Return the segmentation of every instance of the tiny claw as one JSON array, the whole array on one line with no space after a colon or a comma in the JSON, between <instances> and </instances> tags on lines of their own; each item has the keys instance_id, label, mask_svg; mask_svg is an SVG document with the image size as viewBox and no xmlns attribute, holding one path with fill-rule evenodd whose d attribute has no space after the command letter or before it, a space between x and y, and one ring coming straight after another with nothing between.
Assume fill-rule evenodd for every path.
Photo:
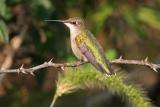
<instances>
[{"instance_id":1,"label":"tiny claw","mask_svg":"<svg viewBox=\"0 0 160 107\"><path fill-rule=\"evenodd\" d=\"M63 66L59 67L64 71L65 70Z\"/></svg>"},{"instance_id":2,"label":"tiny claw","mask_svg":"<svg viewBox=\"0 0 160 107\"><path fill-rule=\"evenodd\" d=\"M111 77L111 75L105 74L103 74L107 77Z\"/></svg>"},{"instance_id":3,"label":"tiny claw","mask_svg":"<svg viewBox=\"0 0 160 107\"><path fill-rule=\"evenodd\" d=\"M144 61L147 62L148 62L148 57L146 57Z\"/></svg>"}]
</instances>

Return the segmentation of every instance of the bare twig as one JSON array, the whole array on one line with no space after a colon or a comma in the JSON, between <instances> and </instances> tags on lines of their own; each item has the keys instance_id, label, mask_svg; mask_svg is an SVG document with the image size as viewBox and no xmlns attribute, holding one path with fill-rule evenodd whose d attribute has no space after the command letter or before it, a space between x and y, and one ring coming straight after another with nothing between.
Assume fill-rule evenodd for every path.
<instances>
[{"instance_id":1,"label":"bare twig","mask_svg":"<svg viewBox=\"0 0 160 107\"><path fill-rule=\"evenodd\" d=\"M123 59L121 56L120 58L113 60L109 63L114 64L124 64L135 65L139 65L146 66L150 68L156 72L158 72L158 69L160 69L160 64L155 64L148 61L148 57L147 57L143 60L129 60Z\"/></svg>"},{"instance_id":2,"label":"bare twig","mask_svg":"<svg viewBox=\"0 0 160 107\"><path fill-rule=\"evenodd\" d=\"M16 69L12 69L4 70L5 69L0 70L0 73L21 73L19 72L26 74L24 73L29 73L33 75L34 75L33 72L40 69L48 67L52 67L61 68L63 71L64 69L64 67L76 67L81 65L85 63L86 63L88 62L76 61L78 62L68 63L53 63L52 60L53 59L49 60L51 61L45 62L44 63L34 67L28 68L25 69L23 66L23 64L20 68Z\"/></svg>"},{"instance_id":3,"label":"bare twig","mask_svg":"<svg viewBox=\"0 0 160 107\"><path fill-rule=\"evenodd\" d=\"M52 60L53 59L49 60L51 61L45 62L42 64L29 68L24 68L23 65L19 68L17 69L9 69L3 70L5 69L0 70L0 73L20 73L20 72L25 74L27 73L29 73L33 75L35 74L33 72L40 69L48 67L52 67L61 68L63 71L64 69L64 67L76 67L89 62L86 61L86 62L79 61L71 63L53 63ZM158 72L158 69L160 69L160 64L154 64L148 61L148 58L147 58L144 60L130 60L122 59L122 57L119 58L111 61L109 62L112 64L128 64L137 65L141 65L149 67L155 71Z\"/></svg>"}]
</instances>

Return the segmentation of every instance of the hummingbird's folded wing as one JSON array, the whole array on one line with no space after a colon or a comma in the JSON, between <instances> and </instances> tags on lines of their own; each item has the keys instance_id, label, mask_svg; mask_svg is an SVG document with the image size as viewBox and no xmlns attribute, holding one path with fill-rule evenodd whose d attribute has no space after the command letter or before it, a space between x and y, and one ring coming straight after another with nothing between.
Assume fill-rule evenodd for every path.
<instances>
[{"instance_id":1,"label":"hummingbird's folded wing","mask_svg":"<svg viewBox=\"0 0 160 107\"><path fill-rule=\"evenodd\" d=\"M75 38L78 47L82 53L90 63L94 66L100 71L105 74L109 74L107 75L111 74L111 72L107 66L105 61L107 60L105 58L99 49L99 47L97 45L97 41L95 41L95 39L86 37L84 38L83 38L82 34L79 38L78 35L76 39Z\"/></svg>"},{"instance_id":2,"label":"hummingbird's folded wing","mask_svg":"<svg viewBox=\"0 0 160 107\"><path fill-rule=\"evenodd\" d=\"M101 65L97 62L95 57L87 46L88 45L82 44L84 45L80 45L79 48L82 53L90 63L96 67L97 69L103 73L107 73L106 72Z\"/></svg>"},{"instance_id":3,"label":"hummingbird's folded wing","mask_svg":"<svg viewBox=\"0 0 160 107\"><path fill-rule=\"evenodd\" d=\"M111 73L108 68L108 70L107 71L104 67L104 66L101 66L103 65L99 63L96 58L97 56L96 57L93 51L92 53L92 51L85 42L80 42L82 43L78 44L78 47L82 53L91 64L100 71L105 74L110 75ZM106 63L105 66L105 67L107 67Z\"/></svg>"}]
</instances>

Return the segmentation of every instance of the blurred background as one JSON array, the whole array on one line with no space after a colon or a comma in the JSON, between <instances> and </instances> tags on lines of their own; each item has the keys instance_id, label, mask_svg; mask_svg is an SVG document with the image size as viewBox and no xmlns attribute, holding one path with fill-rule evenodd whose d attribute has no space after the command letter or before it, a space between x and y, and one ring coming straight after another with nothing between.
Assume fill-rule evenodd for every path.
<instances>
[{"instance_id":1,"label":"blurred background","mask_svg":"<svg viewBox=\"0 0 160 107\"><path fill-rule=\"evenodd\" d=\"M19 68L23 63L25 68L35 66L51 59L52 57L54 62L71 62L77 60L73 54L70 47L69 29L61 23L49 22L43 21L46 19L67 19L71 17L80 17L84 18L88 27L98 40L104 49L107 57L111 60L122 56L126 59L145 59L147 56L151 62L160 63L160 0L0 0L0 65L2 69ZM35 72L35 76L28 74L17 73L13 74L0 74L0 107L48 107L52 100L56 87L57 74L62 71L59 68L48 68L39 70ZM55 106L60 107L75 107L90 107L91 105L95 107L103 107L107 106L114 107L131 107L131 105L127 102L118 97L105 92L94 92L87 95L83 92L77 92L64 97L57 102ZM126 65L117 65L117 67L124 71L127 75L127 81L135 84L139 84L146 92L148 98L150 98L152 103L158 107L160 104L160 73L156 73L148 68L140 66Z\"/></svg>"}]
</instances>

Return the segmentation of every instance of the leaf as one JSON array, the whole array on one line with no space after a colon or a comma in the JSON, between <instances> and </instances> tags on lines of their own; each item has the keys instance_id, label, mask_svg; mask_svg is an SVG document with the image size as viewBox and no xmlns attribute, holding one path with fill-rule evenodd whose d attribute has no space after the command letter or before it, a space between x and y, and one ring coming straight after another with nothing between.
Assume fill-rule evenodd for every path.
<instances>
[{"instance_id":1,"label":"leaf","mask_svg":"<svg viewBox=\"0 0 160 107\"><path fill-rule=\"evenodd\" d=\"M6 11L6 7L5 0L0 0L0 8L1 6L0 11L0 15L5 16Z\"/></svg>"},{"instance_id":2,"label":"leaf","mask_svg":"<svg viewBox=\"0 0 160 107\"><path fill-rule=\"evenodd\" d=\"M5 23L1 20L0 21L0 38L3 38L1 39L5 41L8 42L9 38L9 33Z\"/></svg>"},{"instance_id":3,"label":"leaf","mask_svg":"<svg viewBox=\"0 0 160 107\"><path fill-rule=\"evenodd\" d=\"M136 16L134 8L128 7L130 6L124 5L126 6L122 7L122 14L123 14L126 21L127 21L128 25L132 27L134 31L136 31L141 37L146 38L146 34L144 30L141 28L140 24L136 18L138 18L134 16Z\"/></svg>"},{"instance_id":4,"label":"leaf","mask_svg":"<svg viewBox=\"0 0 160 107\"><path fill-rule=\"evenodd\" d=\"M106 54L107 59L112 60L116 58L117 57L117 53L116 50L112 49L108 49L105 54Z\"/></svg>"},{"instance_id":5,"label":"leaf","mask_svg":"<svg viewBox=\"0 0 160 107\"><path fill-rule=\"evenodd\" d=\"M51 13L52 12L55 10L55 7L52 5L50 0L36 0L32 1L30 6L31 6L32 13L35 17L36 15L36 18L41 19L39 20L46 19L48 16L49 18L49 16Z\"/></svg>"},{"instance_id":6,"label":"leaf","mask_svg":"<svg viewBox=\"0 0 160 107\"><path fill-rule=\"evenodd\" d=\"M157 11L153 9L145 7L141 7L143 8L139 8L138 11L138 15L137 15L140 21L144 22L145 23L146 23L152 27L160 30L160 12Z\"/></svg>"},{"instance_id":7,"label":"leaf","mask_svg":"<svg viewBox=\"0 0 160 107\"><path fill-rule=\"evenodd\" d=\"M94 23L97 23L95 24L96 26L95 25L96 32L100 30L103 26L105 21L110 14L111 16L111 14L113 10L113 5L110 3L103 3L97 10L93 15L92 18Z\"/></svg>"}]
</instances>

